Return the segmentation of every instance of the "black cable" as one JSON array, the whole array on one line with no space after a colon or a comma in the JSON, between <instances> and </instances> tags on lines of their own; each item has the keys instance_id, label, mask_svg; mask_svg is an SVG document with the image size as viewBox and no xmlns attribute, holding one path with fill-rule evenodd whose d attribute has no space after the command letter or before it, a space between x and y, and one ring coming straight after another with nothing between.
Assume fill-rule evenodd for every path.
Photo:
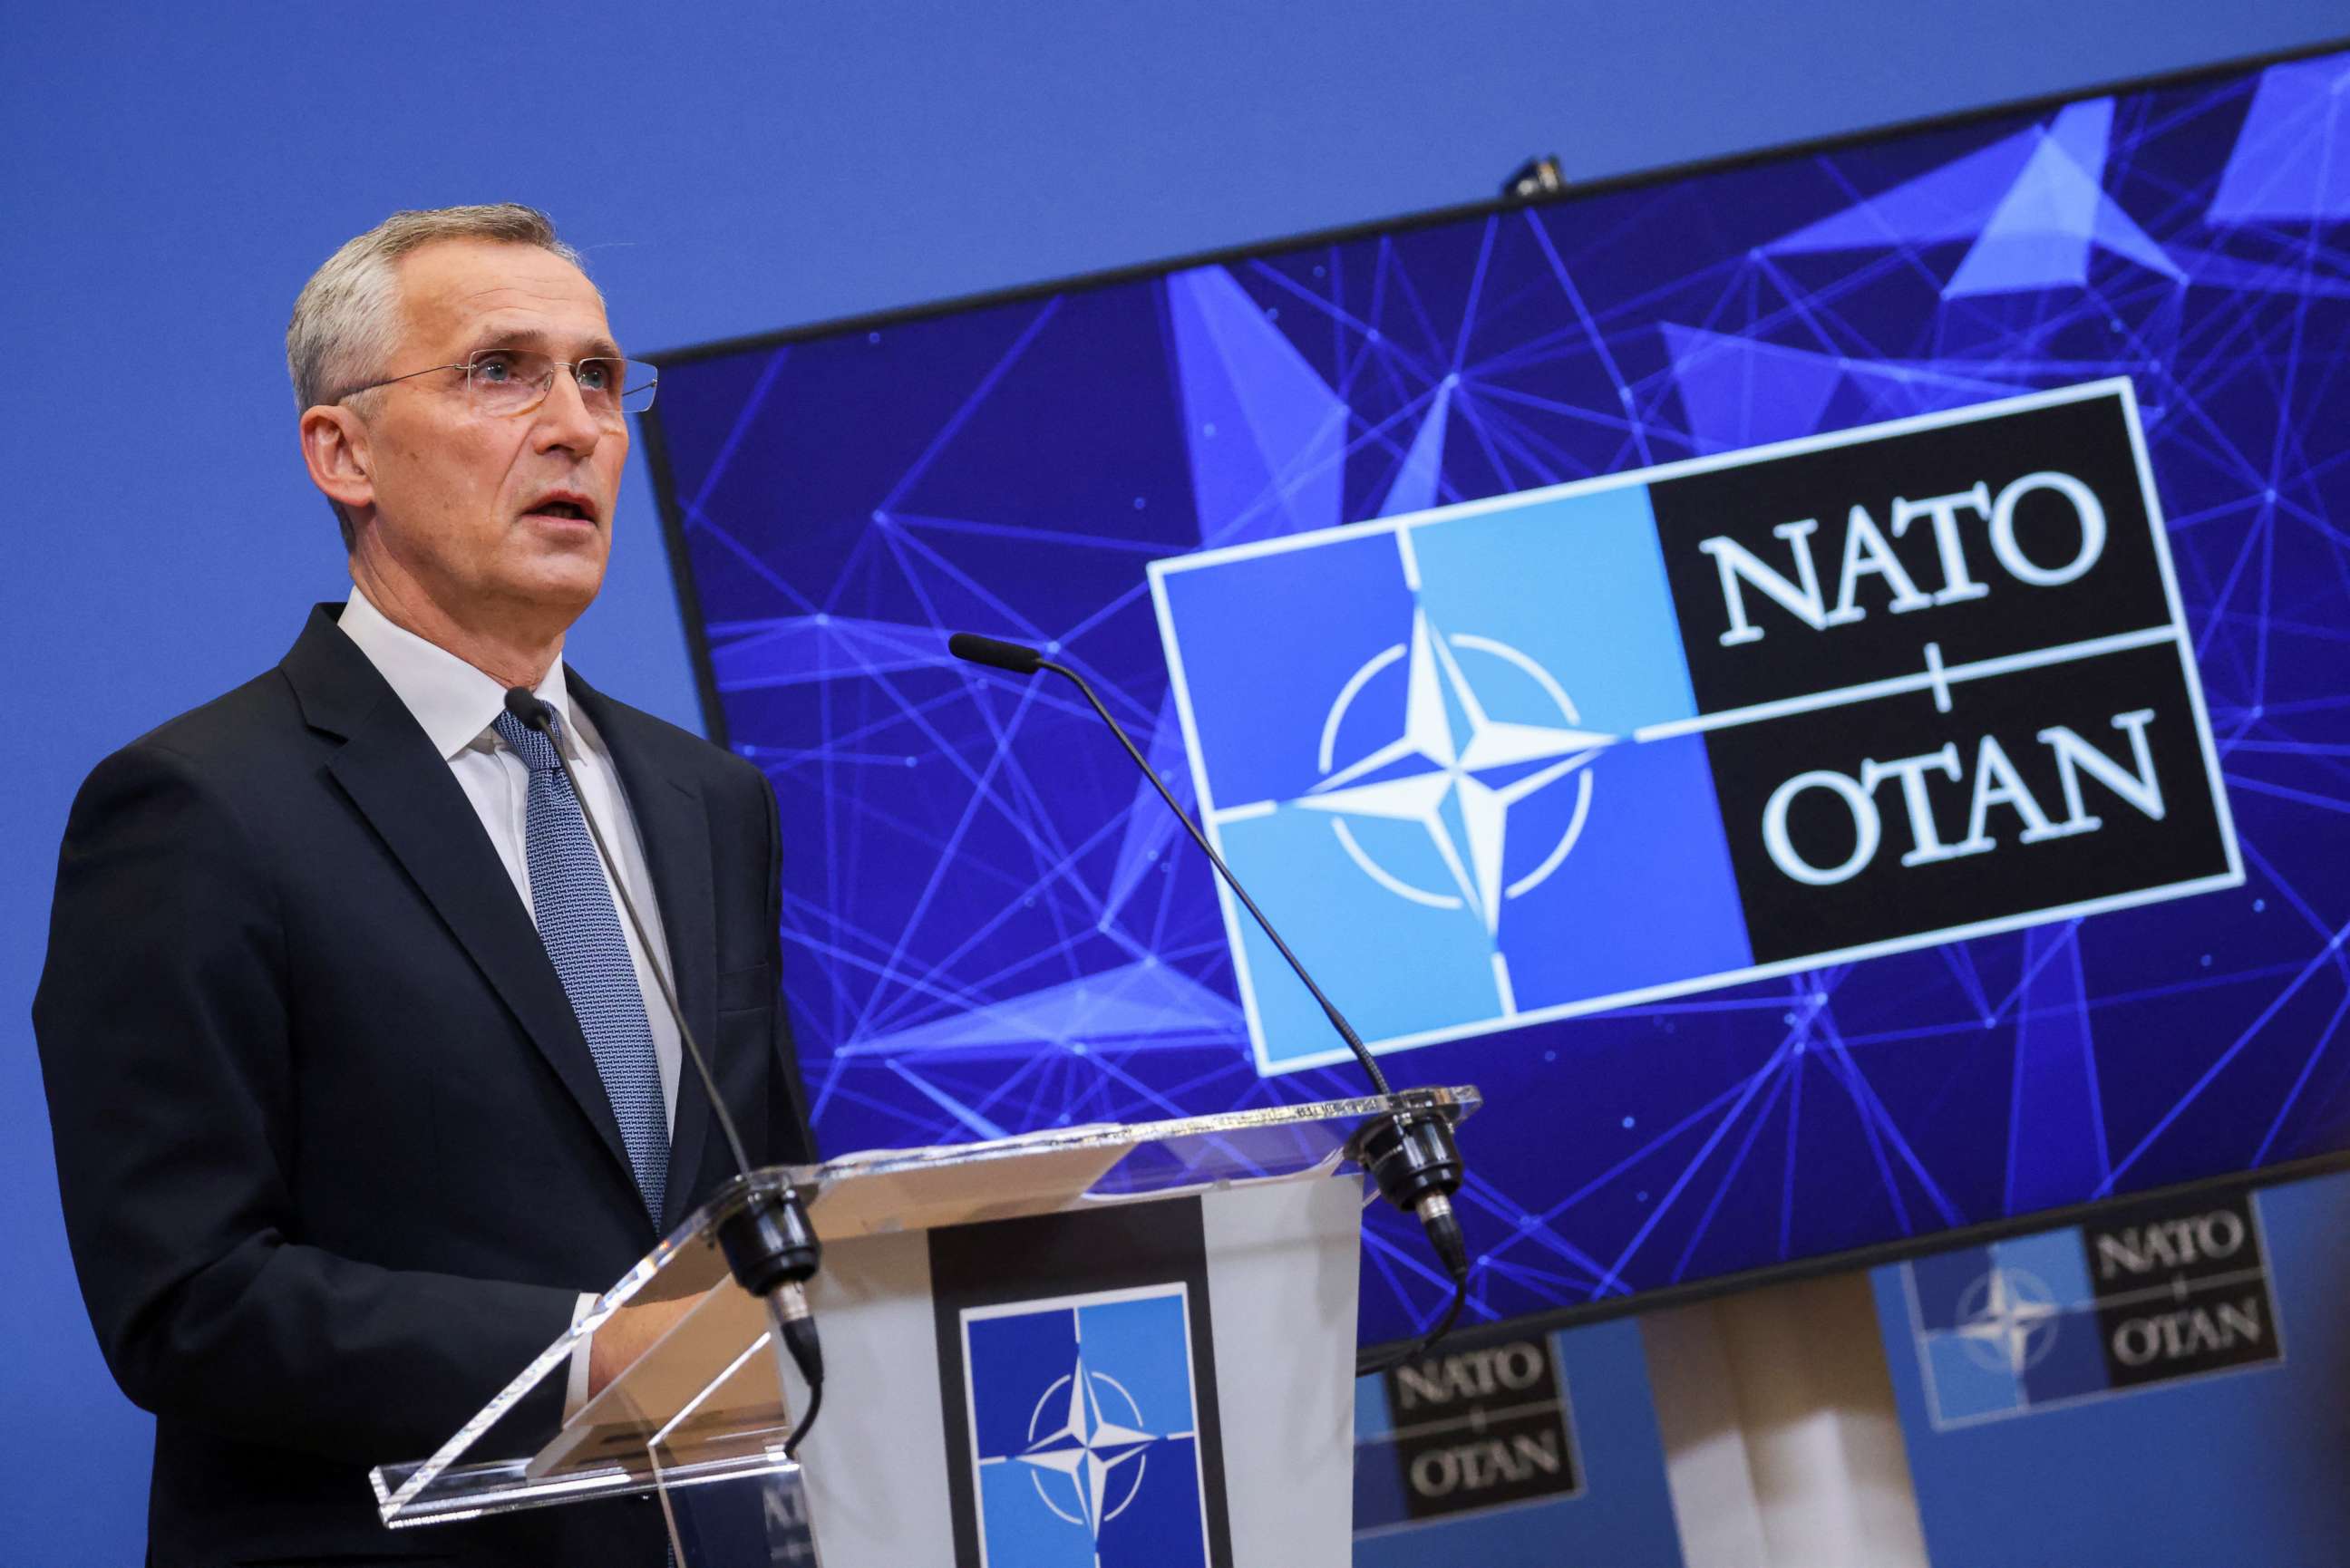
<instances>
[{"instance_id":1,"label":"black cable","mask_svg":"<svg viewBox=\"0 0 2350 1568\"><path fill-rule=\"evenodd\" d=\"M781 1341L808 1386L808 1402L783 1446L785 1457L795 1460L799 1447L815 1424L821 1407L825 1376L821 1343L801 1287L789 1283L778 1289L769 1307L778 1324Z\"/></svg>"},{"instance_id":2,"label":"black cable","mask_svg":"<svg viewBox=\"0 0 2350 1568\"><path fill-rule=\"evenodd\" d=\"M801 1418L785 1440L784 1447L785 1458L796 1462L798 1450L802 1442L815 1423L821 1407L824 1384L819 1379L809 1385L808 1401Z\"/></svg>"},{"instance_id":3,"label":"black cable","mask_svg":"<svg viewBox=\"0 0 2350 1568\"><path fill-rule=\"evenodd\" d=\"M1451 1330L1464 1308L1470 1284L1471 1269L1463 1234L1448 1195L1432 1195L1422 1215L1423 1228L1438 1251L1454 1287L1451 1300L1434 1325L1415 1343L1381 1359L1367 1362L1358 1357L1357 1371L1358 1377L1381 1373L1429 1351Z\"/></svg>"}]
</instances>

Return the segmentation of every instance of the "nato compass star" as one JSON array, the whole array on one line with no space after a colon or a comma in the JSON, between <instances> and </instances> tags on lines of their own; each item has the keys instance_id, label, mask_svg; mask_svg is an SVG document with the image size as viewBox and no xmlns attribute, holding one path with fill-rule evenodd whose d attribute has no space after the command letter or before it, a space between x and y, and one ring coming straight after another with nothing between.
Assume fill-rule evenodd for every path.
<instances>
[{"instance_id":1,"label":"nato compass star","mask_svg":"<svg viewBox=\"0 0 2350 1568\"><path fill-rule=\"evenodd\" d=\"M1578 774L1621 736L1585 730L1572 702L1552 676L1520 651L1487 638L1437 633L1423 610L1415 610L1410 645L1391 647L1365 664L1343 688L1323 728L1320 764L1326 776L1294 805L1331 814L1341 845L1367 875L1405 898L1440 908L1472 907L1490 937L1497 932L1501 903L1535 888L1557 868L1583 830L1591 800L1591 777L1582 773L1571 823L1543 862L1522 878L1503 881L1506 817L1512 807L1555 782ZM1408 659L1404 733L1346 767L1332 770L1336 738L1347 709L1369 680L1400 658ZM1395 876L1365 853L1343 820L1348 815L1414 823L1424 828L1459 891L1422 889ZM1538 726L1490 718L1458 661L1461 650L1503 659L1533 678L1566 722Z\"/></svg>"},{"instance_id":2,"label":"nato compass star","mask_svg":"<svg viewBox=\"0 0 2350 1568\"><path fill-rule=\"evenodd\" d=\"M2055 1338L2053 1320L2062 1314L2047 1286L2029 1272L2013 1268L1995 1268L1970 1287L1960 1302L1959 1334L1972 1357L1987 1368L2019 1376L2044 1357Z\"/></svg>"},{"instance_id":3,"label":"nato compass star","mask_svg":"<svg viewBox=\"0 0 2350 1568\"><path fill-rule=\"evenodd\" d=\"M1016 1458L1039 1472L1031 1476L1040 1498L1058 1518L1087 1527L1097 1542L1103 1523L1124 1511L1139 1490L1146 1449L1159 1438L1139 1429L1139 1411L1126 1388L1106 1374L1088 1372L1081 1353L1072 1372L1053 1382L1041 1397L1030 1421L1031 1445ZM1105 1417L1100 1385L1107 1385L1123 1403L1133 1425L1119 1424ZM1064 1477L1077 1511L1065 1510L1046 1487L1046 1476ZM1039 1439L1032 1437L1049 1414L1066 1415L1062 1426ZM1107 1497L1114 1474L1125 1482L1121 1495L1112 1506ZM1065 1407L1056 1402L1056 1394L1067 1389ZM1131 1462L1131 1470L1119 1474Z\"/></svg>"}]
</instances>

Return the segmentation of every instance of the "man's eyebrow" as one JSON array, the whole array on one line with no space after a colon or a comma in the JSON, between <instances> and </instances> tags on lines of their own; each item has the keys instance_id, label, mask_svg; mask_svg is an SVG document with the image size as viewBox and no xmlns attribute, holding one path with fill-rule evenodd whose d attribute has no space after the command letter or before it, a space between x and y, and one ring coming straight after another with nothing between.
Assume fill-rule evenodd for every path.
<instances>
[{"instance_id":1,"label":"man's eyebrow","mask_svg":"<svg viewBox=\"0 0 2350 1568\"><path fill-rule=\"evenodd\" d=\"M546 350L552 341L544 331L534 327L515 327L487 328L473 338L468 355L500 349L524 349ZM608 337L598 335L583 341L578 351L581 358L624 358L621 349Z\"/></svg>"}]
</instances>

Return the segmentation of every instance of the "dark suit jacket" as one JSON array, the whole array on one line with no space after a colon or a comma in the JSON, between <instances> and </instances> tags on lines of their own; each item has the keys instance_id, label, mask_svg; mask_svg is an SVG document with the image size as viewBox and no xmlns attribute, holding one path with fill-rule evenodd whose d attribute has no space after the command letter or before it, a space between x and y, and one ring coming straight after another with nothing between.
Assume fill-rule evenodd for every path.
<instances>
[{"instance_id":1,"label":"dark suit jacket","mask_svg":"<svg viewBox=\"0 0 2350 1568\"><path fill-rule=\"evenodd\" d=\"M568 1325L577 1293L610 1283L655 1243L591 1054L527 913L459 784L400 701L321 605L280 667L135 742L98 766L75 801L62 852L47 964L34 1008L68 1229L84 1295L107 1361L126 1394L158 1416L149 1551L161 1568L402 1554L468 1563L650 1567L663 1561L656 1506L618 1501L390 1533L376 1521L368 1466L425 1457ZM810 1152L779 999L778 832L774 794L756 769L688 733L598 694L574 675L569 687L608 745L646 848L682 1006L754 1158L800 1160ZM730 1173L707 1096L690 1064L680 1074L664 1230ZM561 1392L550 1386L527 1416L550 1435Z\"/></svg>"}]
</instances>

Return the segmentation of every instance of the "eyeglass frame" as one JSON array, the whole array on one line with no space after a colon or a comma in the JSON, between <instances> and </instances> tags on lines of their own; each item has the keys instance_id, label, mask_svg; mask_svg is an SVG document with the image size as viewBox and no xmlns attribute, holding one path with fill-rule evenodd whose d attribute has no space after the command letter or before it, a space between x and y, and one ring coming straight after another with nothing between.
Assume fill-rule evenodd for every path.
<instances>
[{"instance_id":1,"label":"eyeglass frame","mask_svg":"<svg viewBox=\"0 0 2350 1568\"><path fill-rule=\"evenodd\" d=\"M358 394L436 372L453 369L464 372L469 393L476 362L490 356L534 353L538 351L512 348L476 349L466 361L433 366L346 389L330 400L337 405ZM550 370L545 381L540 385L538 397L528 405L505 411L505 417L515 417L531 412L543 405L558 373L568 370L577 383L579 364L607 362L618 365L643 364L655 372L643 389L657 394L659 380L658 368L645 361L631 360L625 356L598 354L587 356L574 361L549 359ZM617 410L619 413L645 411L642 408L635 410ZM650 408L652 398L649 396L643 408ZM625 385L619 396L627 396Z\"/></svg>"}]
</instances>

